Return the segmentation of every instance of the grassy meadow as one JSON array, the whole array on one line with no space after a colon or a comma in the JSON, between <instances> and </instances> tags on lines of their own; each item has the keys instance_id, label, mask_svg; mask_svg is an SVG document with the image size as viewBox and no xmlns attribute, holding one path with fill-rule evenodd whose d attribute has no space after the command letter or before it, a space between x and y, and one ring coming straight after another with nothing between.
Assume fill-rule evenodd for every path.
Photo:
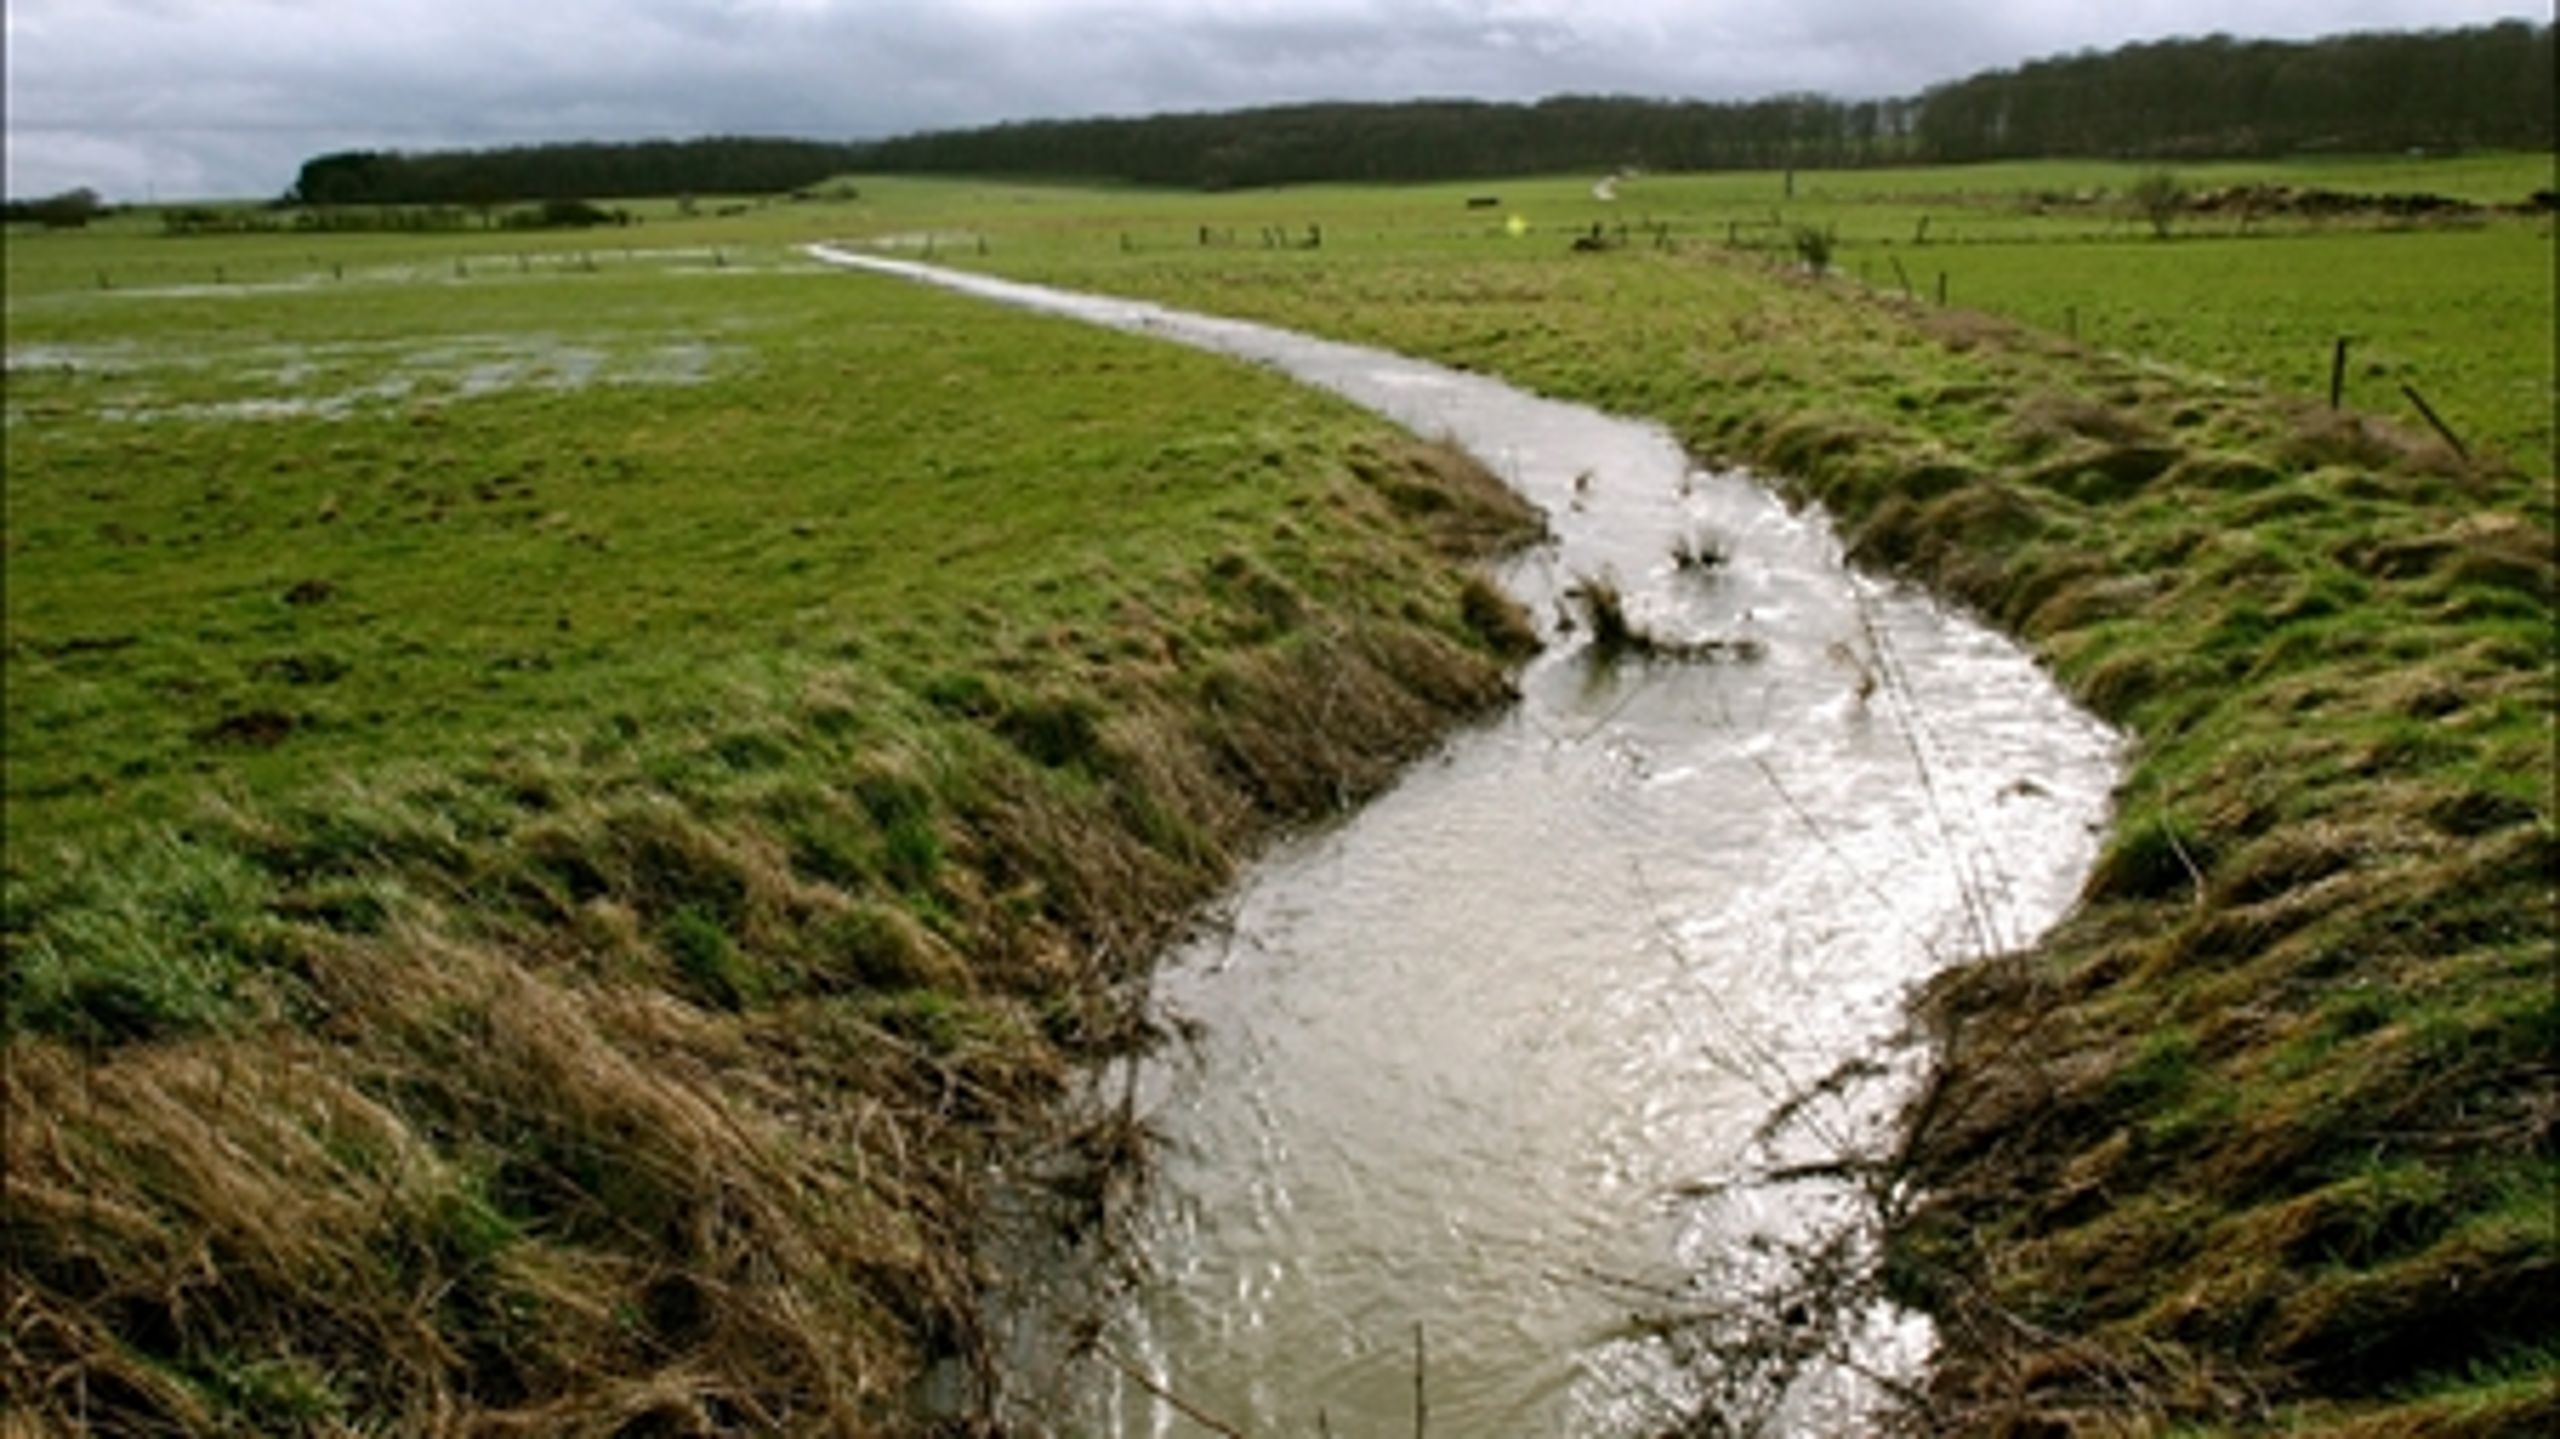
<instances>
[{"instance_id":1,"label":"grassy meadow","mask_svg":"<svg viewBox=\"0 0 2560 1439\"><path fill-rule=\"evenodd\" d=\"M2114 836L2080 914L2038 952L1965 970L1931 996L1948 1061L1899 1172L1917 1183L1894 1272L1949 1339L1924 1422L1943 1430L2418 1434L2524 1431L2560 1413L2553 1152L2552 217L2181 216L2163 241L2119 199L2140 169L2092 163L1843 174L1594 177L1213 195L857 176L858 200L633 207L642 224L582 234L164 237L147 215L7 242L8 1180L17 1311L0 1371L10 1409L51 1427L314 1433L443 1412L520 1428L926 1429L909 1395L935 1362L993 1363L972 1321L974 1204L994 1157L1074 1178L1128 1136L1056 1109L1070 1061L1138 1041L1124 990L1165 935L1273 827L1332 811L1500 694L1519 632L1465 562L1535 529L1475 467L1243 366L806 263L793 247L820 238L1272 321L1433 357L1666 423L1703 456L1754 464L1835 514L1858 553L1990 615L2139 742ZM2505 205L2551 183L2549 156L2187 167L2186 184L2433 192ZM2347 411L2325 408L2329 344L2353 336ZM2473 449L2457 457L2408 408L2413 383ZM1836 237L1827 277L1794 263L1799 226Z\"/></svg>"},{"instance_id":2,"label":"grassy meadow","mask_svg":"<svg viewBox=\"0 0 2560 1439\"><path fill-rule=\"evenodd\" d=\"M1173 354L989 312L901 286L780 266L717 272L644 259L606 271L158 301L124 292L26 320L15 342L41 359L12 371L11 655L24 669L10 716L9 826L28 844L135 818L177 819L210 775L267 794L306 774L386 756L450 763L528 735L633 733L846 657L915 684L986 662L969 649L1087 646L1107 661L1120 619L1232 544L1262 545L1289 504L1260 492L1269 473L1321 470L1375 431L1322 401Z\"/></svg>"},{"instance_id":3,"label":"grassy meadow","mask_svg":"<svg viewBox=\"0 0 2560 1439\"><path fill-rule=\"evenodd\" d=\"M1479 289L1505 275L1548 276L1558 246L1593 229L1631 249L1720 247L1786 262L1802 227L1831 236L1833 271L1870 289L1935 301L1942 278L1949 301L2141 361L2295 397L2326 399L2334 341L2349 338L2348 405L2416 427L2424 424L2399 387L2413 384L2464 441L2543 478L2553 474L2553 215L2484 214L2446 219L2222 212L2176 216L2163 242L2125 194L2149 167L2125 163L2045 161L1877 171L1632 176L1616 182L1612 201L1596 197L1593 177L1414 187L1330 186L1208 197L904 180L875 181L867 192L901 213L879 231L916 246L939 234L942 257L973 265L983 235L993 268L1106 282L1124 272L1142 290L1153 267L1194 278L1218 269L1237 285L1343 284L1342 268L1372 275L1363 301L1427 303L1448 287L1393 274L1394 266L1464 267ZM2484 207L2516 207L2556 182L2550 157L2486 156L2449 159L2216 163L2171 172L2194 195L2262 185L2363 194L2434 194ZM1264 252L1266 230L1302 245L1315 225L1328 265L1294 263Z\"/></svg>"},{"instance_id":4,"label":"grassy meadow","mask_svg":"<svg viewBox=\"0 0 2560 1439\"><path fill-rule=\"evenodd\" d=\"M1518 620L1465 563L1536 529L1484 470L1278 379L1181 351L796 262L770 232L752 246L667 224L626 253L495 251L477 237L164 239L148 232L10 237L7 513L8 1411L59 1432L331 1433L447 1415L539 1433L653 1426L843 1433L930 1427L913 1394L930 1365L989 1363L974 1311L978 1192L998 1159L1076 1182L1117 1141L1060 1105L1071 1061L1135 1042L1140 1017L1121 989L1262 835L1348 804L1505 688Z\"/></svg>"}]
</instances>

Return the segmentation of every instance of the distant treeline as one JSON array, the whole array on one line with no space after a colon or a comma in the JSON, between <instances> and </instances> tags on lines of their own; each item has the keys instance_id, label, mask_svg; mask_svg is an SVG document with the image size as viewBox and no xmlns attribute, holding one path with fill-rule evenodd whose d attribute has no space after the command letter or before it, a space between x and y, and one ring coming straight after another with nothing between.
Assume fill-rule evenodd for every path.
<instances>
[{"instance_id":1,"label":"distant treeline","mask_svg":"<svg viewBox=\"0 0 2560 1439\"><path fill-rule=\"evenodd\" d=\"M1697 170L2099 156L2187 159L2296 153L2553 147L2554 26L2519 21L2455 30L2344 35L2310 42L2180 39L2042 60L1933 87L1915 98L1851 101L1801 93L1738 103L1566 96L1523 105L1456 100L1309 104L1216 113L1023 122L857 143L735 137L431 152L342 152L308 160L283 204L310 206L393 205L474 207L582 197L788 192L852 170L1074 177L1213 189L1327 180L1408 181L1626 167Z\"/></svg>"},{"instance_id":2,"label":"distant treeline","mask_svg":"<svg viewBox=\"0 0 2560 1439\"><path fill-rule=\"evenodd\" d=\"M2247 157L2310 151L2372 152L2480 148L2548 149L2554 143L2554 27L2511 21L2488 27L2414 33L2356 34L2298 43L2213 38L2166 41L2038 61L1933 88L1923 97L1916 140L1931 160L2107 155L2159 158Z\"/></svg>"},{"instance_id":3,"label":"distant treeline","mask_svg":"<svg viewBox=\"0 0 2560 1439\"><path fill-rule=\"evenodd\" d=\"M1662 102L1610 97L1559 96L1528 105L1434 99L1386 104L1312 104L1217 113L1015 123L974 130L925 133L880 142L865 155L865 168L879 172L1051 175L1218 189L1329 180L1402 181L1493 176L1628 165L1687 170L1871 161L1904 155L1918 105L1908 101L1845 102L1799 94L1744 103Z\"/></svg>"},{"instance_id":4,"label":"distant treeline","mask_svg":"<svg viewBox=\"0 0 2560 1439\"><path fill-rule=\"evenodd\" d=\"M808 140L742 137L622 143L586 142L492 149L425 152L348 151L320 156L305 162L283 203L304 206L396 205L487 208L510 202L723 193L772 193L796 190L858 167L862 147Z\"/></svg>"},{"instance_id":5,"label":"distant treeline","mask_svg":"<svg viewBox=\"0 0 2560 1439\"><path fill-rule=\"evenodd\" d=\"M901 137L870 146L861 163L871 171L1053 175L1215 188L1324 180L1422 180L1626 166L1679 170L1875 164L2059 156L2238 157L2320 150L2365 152L2488 147L2549 148L2554 142L2554 27L2518 21L2451 31L2348 35L2308 42L2243 41L2221 36L2141 44L1987 72L1904 99L1853 102L1802 94L1739 103L1566 96L1526 105L1456 101L1305 105L1221 113L1019 123Z\"/></svg>"},{"instance_id":6,"label":"distant treeline","mask_svg":"<svg viewBox=\"0 0 2560 1439\"><path fill-rule=\"evenodd\" d=\"M539 230L628 226L635 221L629 210L604 209L579 199L547 200L537 206L476 211L448 205L297 207L284 216L271 209L182 206L161 211L164 234L189 236L292 233L433 233L480 229Z\"/></svg>"},{"instance_id":7,"label":"distant treeline","mask_svg":"<svg viewBox=\"0 0 2560 1439\"><path fill-rule=\"evenodd\" d=\"M84 228L91 220L113 213L95 191L84 187L37 199L9 199L0 211L0 219L10 224L35 223L50 229Z\"/></svg>"}]
</instances>

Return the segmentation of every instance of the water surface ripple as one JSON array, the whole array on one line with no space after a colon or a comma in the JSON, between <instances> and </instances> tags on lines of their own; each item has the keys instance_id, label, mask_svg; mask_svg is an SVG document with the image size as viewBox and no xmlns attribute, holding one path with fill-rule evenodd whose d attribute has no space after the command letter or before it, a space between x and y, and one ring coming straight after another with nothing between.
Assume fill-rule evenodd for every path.
<instances>
[{"instance_id":1,"label":"water surface ripple","mask_svg":"<svg viewBox=\"0 0 2560 1439\"><path fill-rule=\"evenodd\" d=\"M1169 960L1158 994L1200 1034L1143 1074L1145 1109L1172 1141L1142 1229L1153 1276L1103 1326L1116 1361L1247 1433L1397 1433L1412 1428L1415 1325L1423 1326L1433 1433L1630 1436L1651 1432L1697 1393L1628 1320L1651 1308L1709 1304L1763 1275L1769 1245L1838 1221L1849 1192L1837 1185L1734 1181L1876 1145L1922 1058L1897 1040L1910 987L1956 958L2027 942L2065 911L2093 856L2116 773L2117 742L2005 639L1918 591L1850 570L1820 513L1792 510L1743 475L1699 470L1664 431L1409 358L1134 301L1088 296L821 247L817 257L1209 349L1276 368L1479 455L1552 516L1555 539L1501 575L1549 633L1514 709L1462 734L1347 821L1280 847L1225 901L1224 924ZM1204 1432L1118 1369L1059 1359L1059 1375L1025 1377L1024 1427L1128 1436ZM1560 618L1568 585L1614 575L1640 621L1673 638L1745 641L1749 657L1600 664ZM1849 1369L1817 1373L1756 1419L1777 1432L1839 1432L1870 1398ZM1857 1321L1859 1362L1891 1369L1926 1355L1926 1323L1879 1308ZM1866 1057L1885 1073L1816 1106L1775 1139L1755 1137L1776 1106L1842 1064ZM1726 558L1706 569L1674 565L1677 542L1702 540Z\"/></svg>"}]
</instances>

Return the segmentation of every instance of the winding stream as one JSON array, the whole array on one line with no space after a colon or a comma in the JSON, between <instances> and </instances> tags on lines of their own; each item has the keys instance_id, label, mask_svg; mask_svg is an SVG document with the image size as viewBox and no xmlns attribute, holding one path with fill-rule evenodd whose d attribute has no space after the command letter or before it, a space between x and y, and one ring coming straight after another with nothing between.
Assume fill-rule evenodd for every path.
<instances>
[{"instance_id":1,"label":"winding stream","mask_svg":"<svg viewBox=\"0 0 2560 1439\"><path fill-rule=\"evenodd\" d=\"M1791 510L1741 475L1699 471L1664 431L1411 359L1241 323L819 247L815 257L1206 348L1273 367L1478 454L1552 516L1555 539L1502 574L1550 638L1507 715L1465 733L1345 822L1282 847L1253 869L1212 932L1169 960L1157 994L1198 1036L1140 1074L1141 1109L1171 1141L1141 1229L1151 1275L1103 1323L1104 1364L1026 1345L1015 1422L1032 1431L1157 1436L1206 1432L1153 1389L1252 1433L1413 1433L1419 1325L1431 1433L1635 1436L1703 1401L1723 1402L1736 1423L1807 1434L1857 1428L1877 1374L1909 1373L1931 1343L1926 1321L1866 1302L1825 1338L1831 1359L1761 1395L1705 1393L1636 1314L1708 1311L1770 1281L1792 1246L1857 1222L1857 1190L1842 1180L1771 1175L1879 1148L1926 1055L1901 1037L1909 988L1959 957L2027 942L2067 909L2094 854L2116 771L2116 741L2004 639L1919 592L1849 570L1822 515ZM1733 641L1713 659L1598 661L1563 617L1571 583L1612 574L1640 623L1673 639ZM1861 1059L1859 1082L1826 1088L1775 1135L1760 1133L1776 1108ZM1674 544L1704 538L1722 563L1676 566Z\"/></svg>"}]
</instances>

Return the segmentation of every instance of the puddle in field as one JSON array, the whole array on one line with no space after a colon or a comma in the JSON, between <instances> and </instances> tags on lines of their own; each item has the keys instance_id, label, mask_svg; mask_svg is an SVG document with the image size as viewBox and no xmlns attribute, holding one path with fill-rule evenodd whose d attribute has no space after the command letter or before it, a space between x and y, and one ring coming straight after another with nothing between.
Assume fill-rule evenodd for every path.
<instances>
[{"instance_id":1,"label":"puddle in field","mask_svg":"<svg viewBox=\"0 0 2560 1439\"><path fill-rule=\"evenodd\" d=\"M864 241L867 246L883 252L913 252L929 255L938 251L962 252L975 249L981 244L983 238L979 232L967 230L930 230L891 233L875 236Z\"/></svg>"},{"instance_id":2,"label":"puddle in field","mask_svg":"<svg viewBox=\"0 0 2560 1439\"><path fill-rule=\"evenodd\" d=\"M816 274L828 268L799 252L757 242L731 245L565 248L467 251L433 262L355 264L326 262L316 252L242 268L248 272L223 275L219 266L185 267L184 278L167 278L181 267L164 263L142 267L140 273L101 268L98 285L6 295L5 308L14 316L133 302L313 298L369 288L446 287L518 283L547 284L610 272L643 271L672 276L760 276Z\"/></svg>"},{"instance_id":3,"label":"puddle in field","mask_svg":"<svg viewBox=\"0 0 2560 1439\"><path fill-rule=\"evenodd\" d=\"M1509 714L1456 738L1364 810L1269 855L1156 979L1159 1002L1196 1034L1134 1076L1140 1111L1169 1139L1136 1235L1146 1282L1088 1290L1032 1245L1005 1300L1017 1325L1001 1412L1028 1433L1196 1434L1183 1404L1247 1432L1401 1433L1414 1423L1417 1325L1433 1433L1642 1436L1709 1405L1742 1432L1854 1432L1879 1401L1873 1374L1910 1374L1930 1351L1927 1322L1870 1299L1810 1320L1802 1369L1675 1357L1730 1336L1708 1323L1651 1334L1637 1316L1703 1315L1785 1284L1802 1247L1862 1260L1867 1209L1844 1180L1773 1175L1879 1149L1926 1056L1899 1040L1909 988L1956 957L2025 942L2064 912L2093 856L2115 774L2116 741L2003 638L1917 592L1850 571L1821 515L1790 510L1742 475L1697 471L1662 429L1528 396L1475 375L1256 326L821 249L820 258L1208 348L1273 367L1478 453L1551 514L1556 539L1503 573L1551 638ZM1639 620L1674 638L1751 640L1749 660L1599 663L1557 617L1575 577L1614 574ZM1763 1122L1847 1064L1858 1074L1770 1136ZM1674 565L1674 545L1702 539L1725 559L1705 569ZM1089 1318L1101 1326L1090 1348L1064 1337Z\"/></svg>"},{"instance_id":4,"label":"puddle in field","mask_svg":"<svg viewBox=\"0 0 2560 1439\"><path fill-rule=\"evenodd\" d=\"M141 366L148 352L139 345L128 343L106 343L87 345L35 343L7 347L4 370L10 375L53 373L69 375L107 375L128 373Z\"/></svg>"},{"instance_id":5,"label":"puddle in field","mask_svg":"<svg viewBox=\"0 0 2560 1439\"><path fill-rule=\"evenodd\" d=\"M282 279L176 283L101 291L104 296L129 300L153 300L219 298L260 298L286 294L301 294L317 289L322 281L317 275L299 275Z\"/></svg>"},{"instance_id":6,"label":"puddle in field","mask_svg":"<svg viewBox=\"0 0 2560 1439\"><path fill-rule=\"evenodd\" d=\"M46 400L104 421L339 419L371 406L424 399L467 399L516 391L572 392L599 385L684 386L702 384L749 353L743 345L690 337L617 336L573 339L539 333L466 335L435 340L250 345L216 356L120 341L92 345L32 344L9 347L5 363L12 380L52 378L82 381L79 387ZM8 422L19 424L26 409L14 384ZM186 391L214 388L236 392L207 400L188 397Z\"/></svg>"}]
</instances>

